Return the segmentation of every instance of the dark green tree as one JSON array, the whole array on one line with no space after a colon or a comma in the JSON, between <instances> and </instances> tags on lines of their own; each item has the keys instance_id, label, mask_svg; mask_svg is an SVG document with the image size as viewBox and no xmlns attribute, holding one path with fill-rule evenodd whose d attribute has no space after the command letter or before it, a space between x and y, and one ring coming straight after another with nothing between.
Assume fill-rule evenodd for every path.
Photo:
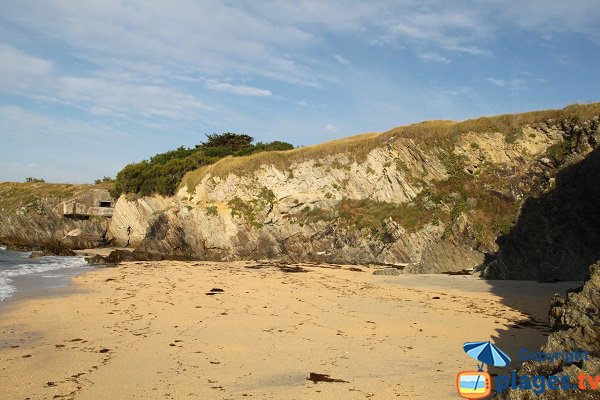
<instances>
[{"instance_id":1,"label":"dark green tree","mask_svg":"<svg viewBox=\"0 0 600 400\"><path fill-rule=\"evenodd\" d=\"M217 134L207 134L207 141L201 144L202 146L211 148L218 147L223 147L228 148L234 151L238 151L247 148L251 146L254 139L250 136L245 134L239 134L228 132L227 133Z\"/></svg>"}]
</instances>

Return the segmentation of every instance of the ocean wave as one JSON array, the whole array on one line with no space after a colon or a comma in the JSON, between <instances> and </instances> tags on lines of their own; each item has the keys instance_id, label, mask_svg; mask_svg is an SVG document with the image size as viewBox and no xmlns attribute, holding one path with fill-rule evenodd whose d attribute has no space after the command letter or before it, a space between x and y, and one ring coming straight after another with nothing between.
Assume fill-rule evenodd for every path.
<instances>
[{"instance_id":1,"label":"ocean wave","mask_svg":"<svg viewBox=\"0 0 600 400\"><path fill-rule=\"evenodd\" d=\"M9 297L14 293L16 289L12 283L12 278L18 276L33 274L66 268L76 268L84 266L87 264L83 257L58 257L53 256L36 259L33 261L20 263L11 269L0 270L0 301L2 301Z\"/></svg>"}]
</instances>

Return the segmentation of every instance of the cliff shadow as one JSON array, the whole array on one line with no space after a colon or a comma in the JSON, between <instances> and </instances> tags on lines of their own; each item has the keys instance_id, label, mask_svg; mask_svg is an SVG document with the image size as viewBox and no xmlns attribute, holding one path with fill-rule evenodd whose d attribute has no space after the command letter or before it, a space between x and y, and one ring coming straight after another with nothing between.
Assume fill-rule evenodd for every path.
<instances>
[{"instance_id":1,"label":"cliff shadow","mask_svg":"<svg viewBox=\"0 0 600 400\"><path fill-rule=\"evenodd\" d=\"M571 280L586 280L589 275L588 267L600 258L600 149L596 149L581 161L564 168L556 176L555 188L537 198L530 198L525 201L517 221L508 234L498 238L499 249L496 260L486 268L485 275L489 278L531 280L549 282Z\"/></svg>"},{"instance_id":2,"label":"cliff shadow","mask_svg":"<svg viewBox=\"0 0 600 400\"><path fill-rule=\"evenodd\" d=\"M490 292L500 297L503 304L522 313L523 317L497 328L497 334L490 338L474 338L473 340L490 340L510 355L512 362L505 368L489 368L490 374L508 375L522 364L518 351L525 348L530 352L538 352L550 333L549 314L552 296L558 292L564 299L568 291L580 287L589 276L589 266L600 259L600 149L596 149L581 161L566 167L557 174L555 188L539 197L527 199L514 226L509 233L497 239L499 250L495 259L489 263L484 272ZM493 390L496 383L493 377Z\"/></svg>"}]
</instances>

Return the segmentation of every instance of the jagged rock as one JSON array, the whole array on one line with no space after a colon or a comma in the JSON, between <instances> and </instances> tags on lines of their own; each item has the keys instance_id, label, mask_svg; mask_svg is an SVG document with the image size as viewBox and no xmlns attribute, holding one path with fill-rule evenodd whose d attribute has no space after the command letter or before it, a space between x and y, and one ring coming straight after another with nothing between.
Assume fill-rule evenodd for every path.
<instances>
[{"instance_id":1,"label":"jagged rock","mask_svg":"<svg viewBox=\"0 0 600 400\"><path fill-rule=\"evenodd\" d=\"M63 205L70 197L64 197L69 190L73 190L73 195L78 195L92 189L83 185L77 189L71 189L71 185L58 185L43 183L34 185L21 183L0 183L0 203L7 202L11 207L4 206L0 214L0 242L10 248L22 251L38 250L52 242L61 242L64 247L71 249L81 249L99 247L105 244L104 234L108 228L110 220L106 218L95 218L91 219L79 218L66 218L63 214ZM30 195L26 197L36 199L19 207L20 196L29 191ZM37 194L36 190L50 193L46 195Z\"/></svg>"},{"instance_id":2,"label":"jagged rock","mask_svg":"<svg viewBox=\"0 0 600 400\"><path fill-rule=\"evenodd\" d=\"M391 268L387 268L383 269L374 270L373 275L401 275L400 271L397 270L399 269Z\"/></svg>"},{"instance_id":3,"label":"jagged rock","mask_svg":"<svg viewBox=\"0 0 600 400\"><path fill-rule=\"evenodd\" d=\"M500 248L496 261L486 268L485 276L492 279L513 279L536 280L547 282L570 280L585 280L588 276L588 266L600 259L600 184L600 149L595 149L582 162L567 166L556 175L556 188L536 198L528 198L522 207L518 220L507 235L498 238Z\"/></svg>"},{"instance_id":4,"label":"jagged rock","mask_svg":"<svg viewBox=\"0 0 600 400\"><path fill-rule=\"evenodd\" d=\"M49 242L41 243L36 244L33 248L34 249L29 256L29 258L35 258L47 256L76 256L76 253L62 243L63 242L56 241ZM17 251L27 251L32 249L28 246L20 246L9 246L9 249Z\"/></svg>"},{"instance_id":5,"label":"jagged rock","mask_svg":"<svg viewBox=\"0 0 600 400\"><path fill-rule=\"evenodd\" d=\"M106 258L100 255L96 254L96 255L88 257L85 257L85 260L88 264L93 265L103 265L107 264Z\"/></svg>"},{"instance_id":6,"label":"jagged rock","mask_svg":"<svg viewBox=\"0 0 600 400\"><path fill-rule=\"evenodd\" d=\"M41 251L33 251L29 256L29 258L37 258L45 256L43 255L45 254Z\"/></svg>"},{"instance_id":7,"label":"jagged rock","mask_svg":"<svg viewBox=\"0 0 600 400\"><path fill-rule=\"evenodd\" d=\"M542 347L540 351L550 353L556 352L583 351L589 352L589 360L569 364L562 360L555 360L551 362L527 362L517 371L517 375L542 375L548 377L549 375L570 376L572 383L576 383L577 377L582 372L586 374L595 376L600 375L600 262L590 267L590 277L582 287L570 292L565 299L558 295L553 296L550 313L550 325L553 331L549 336L546 343ZM530 398L541 399L600 399L600 392L596 390L576 391L548 390L542 394L535 394L529 390L511 390L495 398L513 400Z\"/></svg>"},{"instance_id":8,"label":"jagged rock","mask_svg":"<svg viewBox=\"0 0 600 400\"><path fill-rule=\"evenodd\" d=\"M112 241L115 246L128 246L135 247L139 245L146 235L148 229L155 219L159 218L171 206L171 199L160 196L156 196L146 197L128 200L126 196L121 196L117 201L115 208L107 234L107 239Z\"/></svg>"}]
</instances>

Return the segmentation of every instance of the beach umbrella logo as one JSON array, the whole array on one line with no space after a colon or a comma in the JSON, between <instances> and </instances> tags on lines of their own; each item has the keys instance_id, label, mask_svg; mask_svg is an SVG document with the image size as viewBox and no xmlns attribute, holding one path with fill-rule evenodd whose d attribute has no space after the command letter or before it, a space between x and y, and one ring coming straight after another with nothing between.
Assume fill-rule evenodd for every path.
<instances>
[{"instance_id":1,"label":"beach umbrella logo","mask_svg":"<svg viewBox=\"0 0 600 400\"><path fill-rule=\"evenodd\" d=\"M485 364L497 367L505 367L511 360L509 356L496 346L488 341L483 342L466 342L463 346L464 351L471 357L483 363L477 367L481 371L483 367L483 364Z\"/></svg>"},{"instance_id":2,"label":"beach umbrella logo","mask_svg":"<svg viewBox=\"0 0 600 400\"><path fill-rule=\"evenodd\" d=\"M504 367L509 364L511 360L509 356L496 346L488 341L483 342L466 342L463 346L465 353L478 361L477 367L477 371L464 371L459 373L457 377L456 384L459 395L466 399L482 399L491 395L491 379L489 374L483 371L483 366L487 365L499 367Z\"/></svg>"}]
</instances>

